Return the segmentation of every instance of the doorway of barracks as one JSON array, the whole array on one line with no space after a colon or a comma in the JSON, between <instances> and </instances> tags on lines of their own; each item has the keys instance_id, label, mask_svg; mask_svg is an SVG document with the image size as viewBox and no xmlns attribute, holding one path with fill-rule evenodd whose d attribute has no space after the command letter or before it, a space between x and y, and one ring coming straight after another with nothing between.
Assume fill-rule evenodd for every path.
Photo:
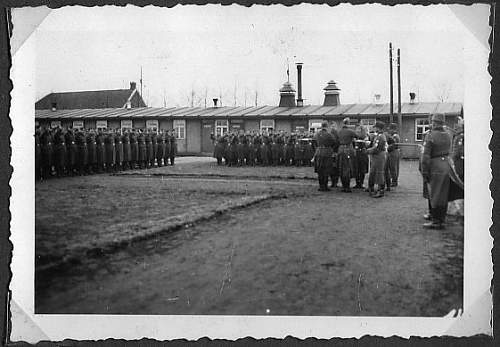
<instances>
[{"instance_id":1,"label":"doorway of barracks","mask_svg":"<svg viewBox=\"0 0 500 347\"><path fill-rule=\"evenodd\" d=\"M202 146L201 151L204 153L213 153L214 149L214 144L211 138L211 134L215 134L214 124L214 120L203 120L202 123Z\"/></svg>"}]
</instances>

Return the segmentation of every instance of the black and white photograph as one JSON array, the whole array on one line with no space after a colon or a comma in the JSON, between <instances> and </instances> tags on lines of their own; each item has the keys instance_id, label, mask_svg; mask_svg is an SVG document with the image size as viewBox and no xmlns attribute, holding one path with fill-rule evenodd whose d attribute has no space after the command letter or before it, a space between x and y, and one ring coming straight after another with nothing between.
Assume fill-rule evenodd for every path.
<instances>
[{"instance_id":1,"label":"black and white photograph","mask_svg":"<svg viewBox=\"0 0 500 347\"><path fill-rule=\"evenodd\" d=\"M40 8L13 8L12 77L13 158L12 237L13 246L12 311L37 331L33 336L13 324L13 335L20 340L123 337L257 337L253 325L263 328L260 336L361 336L365 333L406 336L490 334L491 220L489 129L491 113L488 65L490 5L315 5L306 3L292 6L189 5L170 8L125 6ZM68 330L53 328L54 319L82 325ZM327 332L332 318L353 327ZM181 336L180 325L190 321L193 332ZM174 322L168 332L158 333L160 322Z\"/></svg>"}]
</instances>

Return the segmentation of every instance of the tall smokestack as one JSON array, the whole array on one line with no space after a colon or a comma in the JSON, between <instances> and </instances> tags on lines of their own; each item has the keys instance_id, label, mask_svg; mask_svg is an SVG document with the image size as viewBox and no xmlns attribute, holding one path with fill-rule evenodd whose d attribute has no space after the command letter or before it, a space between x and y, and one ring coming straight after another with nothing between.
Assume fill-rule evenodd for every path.
<instances>
[{"instance_id":1,"label":"tall smokestack","mask_svg":"<svg viewBox=\"0 0 500 347\"><path fill-rule=\"evenodd\" d=\"M336 86L336 82L334 80L330 80L327 85L323 90L325 91L325 95L324 102L323 106L335 106L340 105L339 93L340 89Z\"/></svg>"},{"instance_id":2,"label":"tall smokestack","mask_svg":"<svg viewBox=\"0 0 500 347\"><path fill-rule=\"evenodd\" d=\"M303 106L302 91L302 79L301 72L303 63L296 63L297 69L298 86L297 105L298 107L302 107Z\"/></svg>"},{"instance_id":3,"label":"tall smokestack","mask_svg":"<svg viewBox=\"0 0 500 347\"><path fill-rule=\"evenodd\" d=\"M292 86L293 85L289 82L285 82L280 90L280 99L279 106L282 107L294 107L296 106L295 101L295 91Z\"/></svg>"}]
</instances>

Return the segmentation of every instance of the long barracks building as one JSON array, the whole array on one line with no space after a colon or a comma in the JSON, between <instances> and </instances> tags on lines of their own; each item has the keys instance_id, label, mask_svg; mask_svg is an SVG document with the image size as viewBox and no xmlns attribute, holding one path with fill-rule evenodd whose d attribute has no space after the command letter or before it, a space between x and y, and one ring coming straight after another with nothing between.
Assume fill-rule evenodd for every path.
<instances>
[{"instance_id":1,"label":"long barracks building","mask_svg":"<svg viewBox=\"0 0 500 347\"><path fill-rule=\"evenodd\" d=\"M235 130L250 131L272 130L274 131L295 132L314 131L321 126L322 121L335 122L339 127L346 116L353 122L358 122L370 127L378 120L390 123L390 105L386 103L356 104L339 104L339 90L331 80L325 89L325 100L323 105L314 105L302 106L300 83L297 103L292 85L287 81L280 90L280 106L230 107L188 107L156 108L144 107L61 109L35 109L36 123L43 127L104 128L173 129L177 137L178 149L179 154L192 155L209 154L213 153L212 133L217 134ZM434 113L444 113L448 127L454 128L459 116L463 117L463 105L459 103L417 102L412 100L401 105L402 125L400 132L401 141L409 145L402 147L402 155L406 158L418 158L418 144L422 143L423 133L428 129L430 115ZM396 111L393 120L397 122Z\"/></svg>"}]
</instances>

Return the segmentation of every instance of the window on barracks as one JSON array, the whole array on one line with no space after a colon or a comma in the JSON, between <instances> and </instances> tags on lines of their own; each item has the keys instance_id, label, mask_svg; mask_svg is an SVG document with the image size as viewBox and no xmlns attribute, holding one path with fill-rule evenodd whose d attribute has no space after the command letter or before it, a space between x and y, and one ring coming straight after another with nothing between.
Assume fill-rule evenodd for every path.
<instances>
[{"instance_id":1,"label":"window on barracks","mask_svg":"<svg viewBox=\"0 0 500 347\"><path fill-rule=\"evenodd\" d=\"M185 139L186 132L185 125L185 120L174 120L173 123L173 127L174 133L177 139Z\"/></svg>"},{"instance_id":2,"label":"window on barracks","mask_svg":"<svg viewBox=\"0 0 500 347\"><path fill-rule=\"evenodd\" d=\"M217 136L219 136L223 135L228 132L229 129L228 120L216 120L215 123L215 131Z\"/></svg>"},{"instance_id":3,"label":"window on barracks","mask_svg":"<svg viewBox=\"0 0 500 347\"><path fill-rule=\"evenodd\" d=\"M418 118L414 121L416 122L415 131L415 140L418 141L423 141L423 137L424 133L428 131L430 128L430 123L428 118Z\"/></svg>"},{"instance_id":4,"label":"window on barracks","mask_svg":"<svg viewBox=\"0 0 500 347\"><path fill-rule=\"evenodd\" d=\"M260 123L260 128L261 132L273 132L274 128L274 120L261 120Z\"/></svg>"},{"instance_id":5,"label":"window on barracks","mask_svg":"<svg viewBox=\"0 0 500 347\"><path fill-rule=\"evenodd\" d=\"M322 121L323 120L310 120L309 123L309 131L313 133L314 133L319 129L321 129Z\"/></svg>"}]
</instances>

